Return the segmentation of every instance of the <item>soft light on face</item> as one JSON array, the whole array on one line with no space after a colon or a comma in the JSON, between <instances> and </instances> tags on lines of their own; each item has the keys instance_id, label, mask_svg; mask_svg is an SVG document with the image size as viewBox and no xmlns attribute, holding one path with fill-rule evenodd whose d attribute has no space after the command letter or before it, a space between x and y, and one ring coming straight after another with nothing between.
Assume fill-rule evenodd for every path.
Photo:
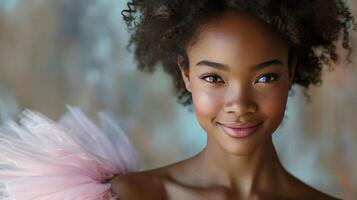
<instances>
[{"instance_id":1,"label":"soft light on face","mask_svg":"<svg viewBox=\"0 0 357 200\"><path fill-rule=\"evenodd\" d=\"M187 89L191 92L195 114L202 128L207 132L209 144L217 144L225 150L236 155L245 155L251 153L267 140L279 125L284 115L291 79L288 66L288 45L268 25L252 16L228 12L222 17L209 23L200 30L197 40L186 49L189 60L189 71L181 70ZM218 124L231 123L261 123L254 133L244 138L233 137L225 133Z\"/></svg>"}]
</instances>

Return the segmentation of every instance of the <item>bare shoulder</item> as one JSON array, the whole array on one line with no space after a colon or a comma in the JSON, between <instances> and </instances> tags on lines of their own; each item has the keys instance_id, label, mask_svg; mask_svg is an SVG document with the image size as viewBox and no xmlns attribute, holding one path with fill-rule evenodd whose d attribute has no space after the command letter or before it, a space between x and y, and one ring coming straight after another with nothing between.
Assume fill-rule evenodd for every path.
<instances>
[{"instance_id":1,"label":"bare shoulder","mask_svg":"<svg viewBox=\"0 0 357 200\"><path fill-rule=\"evenodd\" d=\"M179 168L185 162L181 161L180 162L174 163L154 169L140 172L130 173L119 175L110 181L112 191L116 194L123 199L128 200L143 200L141 199L150 200L163 200L167 199L167 193L166 186L169 181L170 183L172 172L173 174L174 169Z\"/></svg>"},{"instance_id":2,"label":"bare shoulder","mask_svg":"<svg viewBox=\"0 0 357 200\"><path fill-rule=\"evenodd\" d=\"M308 199L325 200L341 200L339 199L334 197L320 191L310 187L307 192L306 194L306 198L304 199Z\"/></svg>"},{"instance_id":3,"label":"bare shoulder","mask_svg":"<svg viewBox=\"0 0 357 200\"><path fill-rule=\"evenodd\" d=\"M116 194L121 198L127 200L138 200L142 199L151 200L151 199L156 200L165 199L165 191L162 183L162 179L164 179L163 174L156 173L153 171L145 171L141 172L130 173L119 175L110 181L112 191Z\"/></svg>"},{"instance_id":4,"label":"bare shoulder","mask_svg":"<svg viewBox=\"0 0 357 200\"><path fill-rule=\"evenodd\" d=\"M329 195L318 190L309 186L308 185L309 189L307 189L311 191L310 192L309 199L310 197L317 200L340 200L340 199Z\"/></svg>"},{"instance_id":5,"label":"bare shoulder","mask_svg":"<svg viewBox=\"0 0 357 200\"><path fill-rule=\"evenodd\" d=\"M294 188L290 190L291 194L295 194L293 199L307 199L326 200L339 200L339 198L334 197L327 194L312 187L300 180L294 177L293 184Z\"/></svg>"}]
</instances>

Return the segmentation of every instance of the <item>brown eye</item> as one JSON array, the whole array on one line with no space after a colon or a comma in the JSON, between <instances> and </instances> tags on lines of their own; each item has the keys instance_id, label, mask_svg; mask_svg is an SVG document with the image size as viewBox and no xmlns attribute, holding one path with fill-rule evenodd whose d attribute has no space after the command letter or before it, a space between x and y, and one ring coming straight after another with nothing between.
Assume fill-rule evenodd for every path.
<instances>
[{"instance_id":1,"label":"brown eye","mask_svg":"<svg viewBox=\"0 0 357 200\"><path fill-rule=\"evenodd\" d=\"M209 75L201 77L201 79L209 83L222 83L223 81L219 76L215 75Z\"/></svg>"}]
</instances>

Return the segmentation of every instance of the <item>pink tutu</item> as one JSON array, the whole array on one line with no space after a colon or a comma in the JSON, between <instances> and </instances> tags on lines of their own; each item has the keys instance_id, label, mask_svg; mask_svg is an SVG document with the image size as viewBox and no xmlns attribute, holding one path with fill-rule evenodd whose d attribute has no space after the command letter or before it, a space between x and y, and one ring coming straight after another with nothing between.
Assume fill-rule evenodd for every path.
<instances>
[{"instance_id":1,"label":"pink tutu","mask_svg":"<svg viewBox=\"0 0 357 200\"><path fill-rule=\"evenodd\" d=\"M62 118L61 122L54 122L39 113L27 110L22 113L20 123L10 122L0 129L0 200L104 200L120 199L111 192L111 185L107 181L116 175L133 171L138 169L137 155L128 138L112 119L103 114L99 115L104 130L100 129L93 123L77 108L68 107L70 112Z\"/></svg>"}]
</instances>

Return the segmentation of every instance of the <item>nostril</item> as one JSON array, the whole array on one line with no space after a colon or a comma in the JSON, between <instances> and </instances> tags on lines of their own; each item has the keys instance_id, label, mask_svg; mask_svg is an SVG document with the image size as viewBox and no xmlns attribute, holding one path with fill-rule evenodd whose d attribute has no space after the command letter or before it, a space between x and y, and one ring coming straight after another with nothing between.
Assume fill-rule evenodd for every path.
<instances>
[{"instance_id":1,"label":"nostril","mask_svg":"<svg viewBox=\"0 0 357 200\"><path fill-rule=\"evenodd\" d=\"M227 104L224 108L224 111L228 113L234 113L238 115L243 115L247 113L255 113L258 109L257 105L255 104L242 104L240 105L236 103L231 105Z\"/></svg>"},{"instance_id":2,"label":"nostril","mask_svg":"<svg viewBox=\"0 0 357 200\"><path fill-rule=\"evenodd\" d=\"M257 105L252 105L254 106L251 106L248 112L255 113L258 109Z\"/></svg>"}]
</instances>

